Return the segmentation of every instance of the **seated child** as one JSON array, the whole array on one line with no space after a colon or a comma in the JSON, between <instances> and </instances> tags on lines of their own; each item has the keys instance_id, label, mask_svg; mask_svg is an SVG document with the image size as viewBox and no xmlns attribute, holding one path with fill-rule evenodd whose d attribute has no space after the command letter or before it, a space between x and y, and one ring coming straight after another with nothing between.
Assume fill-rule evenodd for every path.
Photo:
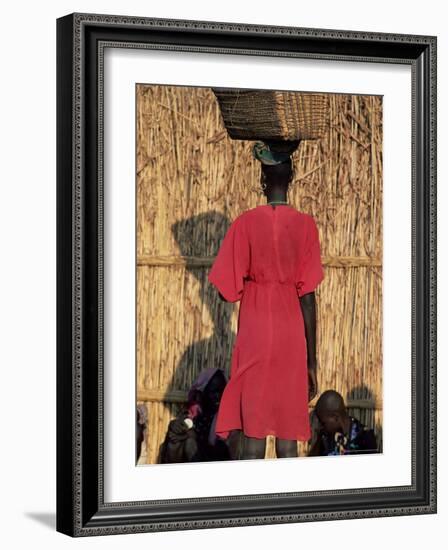
<instances>
[{"instance_id":1,"label":"seated child","mask_svg":"<svg viewBox=\"0 0 448 550\"><path fill-rule=\"evenodd\" d=\"M146 407L143 405L138 405L136 413L136 460L137 463L141 455L141 450L145 435L145 431L147 427L147 418Z\"/></svg>"},{"instance_id":2,"label":"seated child","mask_svg":"<svg viewBox=\"0 0 448 550\"><path fill-rule=\"evenodd\" d=\"M312 414L311 421L313 436L310 442L310 449L307 456L318 456L374 453L378 452L377 441L373 430L367 428L357 419L349 415L342 396L334 390L326 390L319 398Z\"/></svg>"},{"instance_id":3,"label":"seated child","mask_svg":"<svg viewBox=\"0 0 448 550\"><path fill-rule=\"evenodd\" d=\"M169 424L165 439L160 448L160 463L196 462L238 459L240 453L241 431L234 430L226 441L222 439L215 433L216 419L221 397L227 382L224 371L217 368L208 368L202 371L189 390L187 406Z\"/></svg>"}]
</instances>

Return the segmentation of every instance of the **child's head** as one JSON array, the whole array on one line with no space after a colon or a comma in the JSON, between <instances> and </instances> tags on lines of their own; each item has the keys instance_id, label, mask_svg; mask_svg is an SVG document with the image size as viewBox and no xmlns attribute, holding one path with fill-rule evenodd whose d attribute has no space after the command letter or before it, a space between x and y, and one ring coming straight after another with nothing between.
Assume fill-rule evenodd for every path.
<instances>
[{"instance_id":1,"label":"child's head","mask_svg":"<svg viewBox=\"0 0 448 550\"><path fill-rule=\"evenodd\" d=\"M341 430L343 421L346 419L348 413L342 396L334 390L326 390L319 398L315 407L315 411L320 423L325 431L331 434Z\"/></svg>"}]
</instances>

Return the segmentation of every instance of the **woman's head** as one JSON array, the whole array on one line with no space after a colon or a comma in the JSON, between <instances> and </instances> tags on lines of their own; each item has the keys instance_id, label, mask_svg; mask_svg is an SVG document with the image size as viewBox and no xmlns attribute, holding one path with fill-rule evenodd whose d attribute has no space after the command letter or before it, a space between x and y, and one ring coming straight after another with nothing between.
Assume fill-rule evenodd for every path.
<instances>
[{"instance_id":1,"label":"woman's head","mask_svg":"<svg viewBox=\"0 0 448 550\"><path fill-rule=\"evenodd\" d=\"M288 188L289 185L293 178L293 170L291 157L288 160L279 164L273 165L261 164L262 169L261 173L262 183L266 185L266 191L270 188Z\"/></svg>"},{"instance_id":2,"label":"woman's head","mask_svg":"<svg viewBox=\"0 0 448 550\"><path fill-rule=\"evenodd\" d=\"M188 395L188 402L190 406L195 403L199 403L201 408L209 413L217 411L227 380L224 371L218 368L210 368L203 369L190 388Z\"/></svg>"},{"instance_id":3,"label":"woman's head","mask_svg":"<svg viewBox=\"0 0 448 550\"><path fill-rule=\"evenodd\" d=\"M278 189L286 191L294 175L291 155L299 146L299 140L286 140L264 139L266 140L256 142L253 147L253 156L261 162L261 181L265 194L272 189Z\"/></svg>"}]
</instances>

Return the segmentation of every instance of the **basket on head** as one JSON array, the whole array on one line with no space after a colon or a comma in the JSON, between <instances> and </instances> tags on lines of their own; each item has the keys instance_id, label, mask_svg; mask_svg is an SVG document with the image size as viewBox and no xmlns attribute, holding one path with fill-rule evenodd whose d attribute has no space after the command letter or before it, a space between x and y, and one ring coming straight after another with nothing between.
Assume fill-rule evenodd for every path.
<instances>
[{"instance_id":1,"label":"basket on head","mask_svg":"<svg viewBox=\"0 0 448 550\"><path fill-rule=\"evenodd\" d=\"M252 140L265 140L269 139L286 140L319 139L327 132L329 120L329 98L327 94L267 90L220 88L211 88L218 101L225 126L231 139Z\"/></svg>"}]
</instances>

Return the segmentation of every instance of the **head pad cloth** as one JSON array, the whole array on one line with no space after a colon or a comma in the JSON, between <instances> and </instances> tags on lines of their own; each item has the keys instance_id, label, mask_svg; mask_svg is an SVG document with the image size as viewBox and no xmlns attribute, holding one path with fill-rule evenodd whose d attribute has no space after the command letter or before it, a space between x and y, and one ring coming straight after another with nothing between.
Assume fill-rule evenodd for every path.
<instances>
[{"instance_id":1,"label":"head pad cloth","mask_svg":"<svg viewBox=\"0 0 448 550\"><path fill-rule=\"evenodd\" d=\"M262 164L271 165L275 165L280 164L289 160L290 158L290 154L286 152L277 152L270 149L269 145L261 141L256 141L252 149L252 153L254 158L262 162Z\"/></svg>"}]
</instances>

